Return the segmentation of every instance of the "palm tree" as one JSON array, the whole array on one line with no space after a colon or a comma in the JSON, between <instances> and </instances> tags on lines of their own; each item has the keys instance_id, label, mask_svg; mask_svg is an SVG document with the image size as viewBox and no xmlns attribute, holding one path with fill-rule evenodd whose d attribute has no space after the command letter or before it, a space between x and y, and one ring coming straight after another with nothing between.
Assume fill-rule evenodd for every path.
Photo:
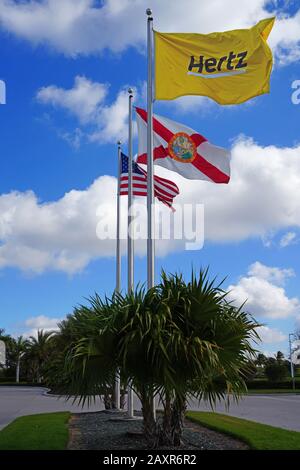
<instances>
[{"instance_id":1,"label":"palm tree","mask_svg":"<svg viewBox=\"0 0 300 470\"><path fill-rule=\"evenodd\" d=\"M267 357L262 353L258 353L255 360L255 364L261 367L262 367L266 364L267 360Z\"/></svg>"},{"instance_id":2,"label":"palm tree","mask_svg":"<svg viewBox=\"0 0 300 470\"><path fill-rule=\"evenodd\" d=\"M13 340L12 347L16 360L16 383L19 383L20 379L20 367L21 359L25 353L27 349L29 344L28 340L23 337L24 336L20 336L15 340Z\"/></svg>"},{"instance_id":3,"label":"palm tree","mask_svg":"<svg viewBox=\"0 0 300 470\"><path fill-rule=\"evenodd\" d=\"M183 421L187 400L193 398L204 399L214 406L217 401L227 399L230 395L237 399L246 388L244 376L255 352L251 344L253 340L257 340L258 336L255 330L259 326L248 313L242 312L242 307L237 308L227 301L227 293L222 288L223 282L217 284L216 279L209 281L208 270L201 270L198 277L192 273L191 281L186 283L181 275L167 275L163 272L161 282L158 288L167 321L162 342L168 361L166 362L167 370L162 371L169 379L162 384L163 390L162 399L165 411L162 436L166 444L180 445Z\"/></svg>"},{"instance_id":4,"label":"palm tree","mask_svg":"<svg viewBox=\"0 0 300 470\"><path fill-rule=\"evenodd\" d=\"M192 397L209 401L212 406L219 400L227 399L231 395L237 399L246 388L243 375L249 361L255 352L251 341L259 339L255 329L259 326L251 316L227 301L227 294L215 280L209 282L207 270L200 272L198 277L193 274L190 282L186 283L181 275L169 276L163 273L160 285L146 292L143 288L138 288L135 292L125 296L115 293L111 300L107 299L102 301L97 295L90 299L90 307L81 306L69 320L76 334L66 353L65 373L69 375L69 392L78 396L84 401L101 394L103 387L111 384L117 369L121 367L125 380L130 381L142 404L145 434L150 445L166 444L179 445L181 441L184 414L187 402ZM165 409L162 423L155 423L152 406L152 396L158 393Z\"/></svg>"},{"instance_id":5,"label":"palm tree","mask_svg":"<svg viewBox=\"0 0 300 470\"><path fill-rule=\"evenodd\" d=\"M38 383L41 383L42 379L42 367L46 360L49 354L49 341L55 332L51 331L37 330L37 337L31 336L29 338L28 347L28 351L27 356L32 368L33 374L36 378Z\"/></svg>"},{"instance_id":6,"label":"palm tree","mask_svg":"<svg viewBox=\"0 0 300 470\"><path fill-rule=\"evenodd\" d=\"M276 356L276 360L278 363L282 363L284 360L284 355L281 351L277 351Z\"/></svg>"}]
</instances>

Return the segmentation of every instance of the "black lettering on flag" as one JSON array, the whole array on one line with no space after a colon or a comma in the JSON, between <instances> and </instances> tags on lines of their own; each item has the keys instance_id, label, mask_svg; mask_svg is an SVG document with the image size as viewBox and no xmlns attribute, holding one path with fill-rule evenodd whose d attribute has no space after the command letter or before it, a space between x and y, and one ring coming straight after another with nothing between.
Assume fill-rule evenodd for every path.
<instances>
[{"instance_id":1,"label":"black lettering on flag","mask_svg":"<svg viewBox=\"0 0 300 470\"><path fill-rule=\"evenodd\" d=\"M202 73L203 69L203 56L201 56L199 57L199 61L197 64L195 61L195 57L193 56L191 56L190 63L188 69L190 71L191 71L195 68L199 70L197 70L198 73Z\"/></svg>"},{"instance_id":2,"label":"black lettering on flag","mask_svg":"<svg viewBox=\"0 0 300 470\"><path fill-rule=\"evenodd\" d=\"M213 58L208 58L207 60L206 58L205 65L206 70L208 73L212 73L216 71L217 59Z\"/></svg>"},{"instance_id":3,"label":"black lettering on flag","mask_svg":"<svg viewBox=\"0 0 300 470\"><path fill-rule=\"evenodd\" d=\"M220 58L219 61L218 66L217 68L219 72L220 72L222 68L222 64L227 60L227 56L224 56Z\"/></svg>"},{"instance_id":4,"label":"black lettering on flag","mask_svg":"<svg viewBox=\"0 0 300 470\"><path fill-rule=\"evenodd\" d=\"M206 74L214 74L214 72L225 72L226 70L231 71L235 69L239 69L247 67L248 63L244 60L247 57L248 51L244 51L236 54L232 51L230 51L228 56L225 56L218 58L209 57L205 59L203 55L199 56L199 59L194 56L190 56L190 62L188 67L188 71L194 71L193 70L201 75L205 69ZM236 61L238 63L235 65ZM238 61L235 59L239 59Z\"/></svg>"},{"instance_id":5,"label":"black lettering on flag","mask_svg":"<svg viewBox=\"0 0 300 470\"><path fill-rule=\"evenodd\" d=\"M236 69L238 69L242 68L247 67L248 63L247 62L243 62L246 57L248 53L248 51L246 51L239 53L237 56L237 58L239 58L238 64L236 65Z\"/></svg>"},{"instance_id":6,"label":"black lettering on flag","mask_svg":"<svg viewBox=\"0 0 300 470\"><path fill-rule=\"evenodd\" d=\"M227 67L228 70L234 70L234 66L232 65L232 61L237 57L236 54L232 53L234 52L232 50L229 54L228 58Z\"/></svg>"}]
</instances>

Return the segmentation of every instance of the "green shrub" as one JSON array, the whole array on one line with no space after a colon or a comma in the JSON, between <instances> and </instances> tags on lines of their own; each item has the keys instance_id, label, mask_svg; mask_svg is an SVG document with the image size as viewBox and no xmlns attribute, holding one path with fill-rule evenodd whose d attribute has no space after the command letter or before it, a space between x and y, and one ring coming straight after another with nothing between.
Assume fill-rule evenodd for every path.
<instances>
[{"instance_id":1,"label":"green shrub","mask_svg":"<svg viewBox=\"0 0 300 470\"><path fill-rule=\"evenodd\" d=\"M15 377L11 377L1 376L0 379L0 383L5 382L15 382L16 378L15 380Z\"/></svg>"},{"instance_id":2,"label":"green shrub","mask_svg":"<svg viewBox=\"0 0 300 470\"><path fill-rule=\"evenodd\" d=\"M288 380L284 380L279 382L272 382L263 379L257 380L248 381L246 382L248 390L255 390L276 389L291 389L292 387L292 382L290 378ZM296 389L300 390L300 382L296 380L295 385Z\"/></svg>"}]
</instances>

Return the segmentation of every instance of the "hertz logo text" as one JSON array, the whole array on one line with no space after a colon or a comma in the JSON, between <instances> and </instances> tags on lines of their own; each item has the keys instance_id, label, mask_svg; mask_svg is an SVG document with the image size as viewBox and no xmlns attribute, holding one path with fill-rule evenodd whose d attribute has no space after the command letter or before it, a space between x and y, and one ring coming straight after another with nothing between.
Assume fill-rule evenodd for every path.
<instances>
[{"instance_id":1,"label":"hertz logo text","mask_svg":"<svg viewBox=\"0 0 300 470\"><path fill-rule=\"evenodd\" d=\"M188 72L189 74L205 76L214 74L218 77L220 73L224 75L244 72L248 64L246 61L246 58L248 54L248 51L244 51L239 53L234 53L232 50L228 55L218 58L210 57L206 58L202 55L196 58L193 56L190 57L190 62L188 68Z\"/></svg>"}]
</instances>

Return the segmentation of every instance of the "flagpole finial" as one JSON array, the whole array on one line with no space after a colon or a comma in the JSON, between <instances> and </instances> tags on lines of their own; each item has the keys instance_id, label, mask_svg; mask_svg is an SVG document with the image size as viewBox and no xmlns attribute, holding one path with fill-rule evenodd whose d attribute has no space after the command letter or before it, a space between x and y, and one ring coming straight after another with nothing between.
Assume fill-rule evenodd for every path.
<instances>
[{"instance_id":1,"label":"flagpole finial","mask_svg":"<svg viewBox=\"0 0 300 470\"><path fill-rule=\"evenodd\" d=\"M117 143L118 146L121 146L122 142L120 139Z\"/></svg>"},{"instance_id":2,"label":"flagpole finial","mask_svg":"<svg viewBox=\"0 0 300 470\"><path fill-rule=\"evenodd\" d=\"M147 16L151 17L152 15L152 10L149 8L147 8L146 12ZM150 17L149 19L151 19Z\"/></svg>"},{"instance_id":3,"label":"flagpole finial","mask_svg":"<svg viewBox=\"0 0 300 470\"><path fill-rule=\"evenodd\" d=\"M133 96L133 90L134 89L130 88L128 90L129 95L132 96Z\"/></svg>"}]
</instances>

